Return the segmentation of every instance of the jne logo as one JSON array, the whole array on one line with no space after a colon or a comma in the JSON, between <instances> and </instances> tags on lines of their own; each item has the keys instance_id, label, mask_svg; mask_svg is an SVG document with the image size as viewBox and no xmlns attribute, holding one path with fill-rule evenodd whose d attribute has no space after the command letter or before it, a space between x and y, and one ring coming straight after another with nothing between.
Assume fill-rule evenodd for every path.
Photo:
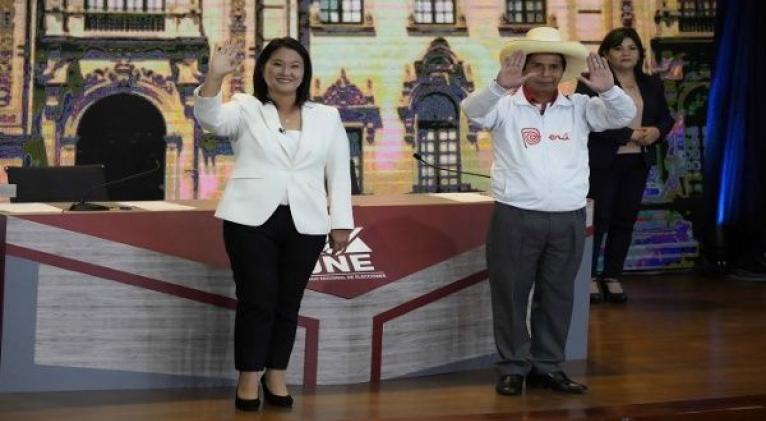
<instances>
[{"instance_id":1,"label":"jne logo","mask_svg":"<svg viewBox=\"0 0 766 421\"><path fill-rule=\"evenodd\" d=\"M311 281L322 280L337 280L376 279L385 278L385 273L381 271L377 271L373 263L372 254L372 249L364 242L360 236L362 228L357 226L350 234L349 244L343 253L334 256L328 242L325 247L316 264L311 277Z\"/></svg>"},{"instance_id":2,"label":"jne logo","mask_svg":"<svg viewBox=\"0 0 766 421\"><path fill-rule=\"evenodd\" d=\"M562 134L557 134L553 133L548 136L549 140L554 141L558 140L562 141L566 141L570 140L569 135L568 137L568 132L566 132Z\"/></svg>"}]
</instances>

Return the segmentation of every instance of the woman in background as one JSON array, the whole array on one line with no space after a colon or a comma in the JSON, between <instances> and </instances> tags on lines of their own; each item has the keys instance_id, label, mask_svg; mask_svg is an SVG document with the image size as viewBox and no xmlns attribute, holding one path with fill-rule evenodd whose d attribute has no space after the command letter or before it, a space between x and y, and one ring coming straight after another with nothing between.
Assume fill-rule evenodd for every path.
<instances>
[{"instance_id":1,"label":"woman in background","mask_svg":"<svg viewBox=\"0 0 766 421\"><path fill-rule=\"evenodd\" d=\"M633 99L637 107L636 117L624 128L599 132L591 132L589 137L590 189L589 195L595 202L594 225L595 229L592 267L591 302L596 303L604 300L623 304L628 299L619 280L625 263L650 166L654 164L656 142L663 140L672 127L674 122L669 110L661 80L642 71L646 52L637 33L633 28L619 28L609 32L600 45L598 54L606 58L615 77L615 82ZM605 247L603 272L598 276L596 270L604 235L608 236ZM595 95L586 85L579 83L576 92Z\"/></svg>"}]
</instances>

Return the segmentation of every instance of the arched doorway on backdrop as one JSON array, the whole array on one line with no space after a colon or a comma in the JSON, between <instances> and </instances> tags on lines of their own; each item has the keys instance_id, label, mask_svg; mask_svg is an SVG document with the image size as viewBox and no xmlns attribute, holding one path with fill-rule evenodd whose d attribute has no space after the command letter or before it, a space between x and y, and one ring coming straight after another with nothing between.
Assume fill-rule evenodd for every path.
<instances>
[{"instance_id":1,"label":"arched doorway on backdrop","mask_svg":"<svg viewBox=\"0 0 766 421\"><path fill-rule=\"evenodd\" d=\"M151 169L159 162L160 168L150 174L108 187L110 200L164 200L165 156L166 146L165 142L166 126L162 115L158 109L147 100L139 96L130 94L115 94L99 100L86 110L79 124L77 132L78 137L75 161L77 165L104 164L107 182Z\"/></svg>"}]
</instances>

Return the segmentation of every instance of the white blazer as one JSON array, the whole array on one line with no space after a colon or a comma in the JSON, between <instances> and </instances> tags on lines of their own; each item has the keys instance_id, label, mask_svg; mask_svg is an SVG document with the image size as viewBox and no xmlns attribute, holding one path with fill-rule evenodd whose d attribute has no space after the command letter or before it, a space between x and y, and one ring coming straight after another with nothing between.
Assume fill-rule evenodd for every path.
<instances>
[{"instance_id":1,"label":"white blazer","mask_svg":"<svg viewBox=\"0 0 766 421\"><path fill-rule=\"evenodd\" d=\"M194 115L202 127L219 136L225 136L230 139L235 156L234 167L216 211L216 217L244 225L255 226L263 224L277 208L287 192L292 216L297 231L303 234L322 235L333 229L354 229L351 200L350 159L348 139L337 109L317 103L306 102L301 108L302 126L298 149L292 158L284 146L279 117L276 107L270 103L262 104L254 95L234 94L230 102L223 104L221 94L215 97L200 97L198 87L195 91Z\"/></svg>"}]
</instances>

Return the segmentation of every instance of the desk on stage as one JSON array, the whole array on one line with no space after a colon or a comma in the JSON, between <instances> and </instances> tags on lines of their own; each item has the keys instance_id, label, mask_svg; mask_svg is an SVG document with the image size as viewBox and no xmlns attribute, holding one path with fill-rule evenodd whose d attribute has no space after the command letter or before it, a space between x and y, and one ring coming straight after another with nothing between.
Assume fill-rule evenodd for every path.
<instances>
[{"instance_id":1,"label":"desk on stage","mask_svg":"<svg viewBox=\"0 0 766 421\"><path fill-rule=\"evenodd\" d=\"M226 386L234 384L233 347L234 288L221 236L221 221L213 217L214 202L185 201L194 210L176 211L117 210L108 212L0 215L2 294L2 352L0 356L0 391L23 391ZM288 383L305 385L362 383L407 376L427 375L490 366L495 358L484 242L492 207L491 201L465 202L454 200L457 196L401 195L354 197L355 228L347 251L339 256L321 255L303 300L295 346L288 372ZM576 298L566 354L568 362L583 362L586 357L588 296L592 237L588 235L583 262L576 281Z\"/></svg>"}]
</instances>

